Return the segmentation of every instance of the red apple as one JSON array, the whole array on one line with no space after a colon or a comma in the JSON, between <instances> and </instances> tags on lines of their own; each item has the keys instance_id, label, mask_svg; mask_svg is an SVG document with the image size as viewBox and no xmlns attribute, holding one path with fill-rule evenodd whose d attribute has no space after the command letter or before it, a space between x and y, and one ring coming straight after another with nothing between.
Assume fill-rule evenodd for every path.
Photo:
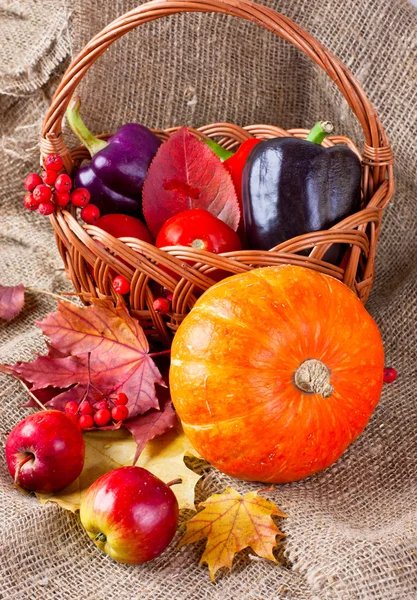
<instances>
[{"instance_id":1,"label":"red apple","mask_svg":"<svg viewBox=\"0 0 417 600\"><path fill-rule=\"evenodd\" d=\"M64 413L56 410L45 410L31 415L19 423L11 432L6 441L6 458L10 474L17 484L28 490L44 493L49 493L59 491L68 485L78 477L82 470L84 461L85 446L81 431L77 424Z\"/></svg>"},{"instance_id":2,"label":"red apple","mask_svg":"<svg viewBox=\"0 0 417 600\"><path fill-rule=\"evenodd\" d=\"M148 471L139 467L121 467L101 476L87 491L82 502L80 512L81 522L87 533L99 549L105 552L120 563L138 564L151 560L160 554L172 540L178 524L179 507L175 495L167 485Z\"/></svg>"}]
</instances>

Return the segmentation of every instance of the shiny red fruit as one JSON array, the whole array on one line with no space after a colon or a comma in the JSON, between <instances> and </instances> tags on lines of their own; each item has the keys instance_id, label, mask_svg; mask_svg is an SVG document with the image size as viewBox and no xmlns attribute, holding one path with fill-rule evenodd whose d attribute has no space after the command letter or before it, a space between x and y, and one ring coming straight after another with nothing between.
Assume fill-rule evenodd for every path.
<instances>
[{"instance_id":1,"label":"shiny red fruit","mask_svg":"<svg viewBox=\"0 0 417 600\"><path fill-rule=\"evenodd\" d=\"M29 416L17 425L9 435L6 441L6 459L11 476L22 488L42 493L51 493L63 489L78 477L83 467L85 446L83 438L79 427L72 420L69 415L57 410L43 410Z\"/></svg>"},{"instance_id":2,"label":"shiny red fruit","mask_svg":"<svg viewBox=\"0 0 417 600\"><path fill-rule=\"evenodd\" d=\"M126 394L121 392L119 392L116 396L114 400L114 403L117 405L124 405L128 404L128 398Z\"/></svg>"},{"instance_id":3,"label":"shiny red fruit","mask_svg":"<svg viewBox=\"0 0 417 600\"><path fill-rule=\"evenodd\" d=\"M47 216L53 213L55 209L55 205L50 201L44 201L39 204L39 205L38 209L40 214Z\"/></svg>"},{"instance_id":4,"label":"shiny red fruit","mask_svg":"<svg viewBox=\"0 0 417 600\"><path fill-rule=\"evenodd\" d=\"M68 401L65 406L65 412L69 414L77 414L78 410L78 403L75 401Z\"/></svg>"},{"instance_id":5,"label":"shiny red fruit","mask_svg":"<svg viewBox=\"0 0 417 600\"><path fill-rule=\"evenodd\" d=\"M94 426L94 422L93 417L89 414L82 414L78 419L78 426L82 429L89 429L93 427Z\"/></svg>"},{"instance_id":6,"label":"shiny red fruit","mask_svg":"<svg viewBox=\"0 0 417 600\"><path fill-rule=\"evenodd\" d=\"M239 237L229 226L206 210L202 209L193 209L175 215L168 220L159 232L156 242L156 247L174 246L178 245L189 246L196 249L200 249L215 253L229 252L241 249L241 243Z\"/></svg>"},{"instance_id":7,"label":"shiny red fruit","mask_svg":"<svg viewBox=\"0 0 417 600\"><path fill-rule=\"evenodd\" d=\"M53 185L55 182L57 178L57 172L53 170L48 170L43 173L42 178L44 184L49 185Z\"/></svg>"},{"instance_id":8,"label":"shiny red fruit","mask_svg":"<svg viewBox=\"0 0 417 600\"><path fill-rule=\"evenodd\" d=\"M57 172L59 172L63 167L63 161L61 157L57 154L49 154L46 158L44 163L47 170L51 170Z\"/></svg>"},{"instance_id":9,"label":"shiny red fruit","mask_svg":"<svg viewBox=\"0 0 417 600\"><path fill-rule=\"evenodd\" d=\"M111 415L113 420L117 422L127 419L128 415L129 415L129 411L127 407L123 405L118 405L120 406L115 406L112 410Z\"/></svg>"},{"instance_id":10,"label":"shiny red fruit","mask_svg":"<svg viewBox=\"0 0 417 600\"><path fill-rule=\"evenodd\" d=\"M175 495L167 485L148 471L140 467L121 467L101 476L87 491L81 504L80 513L81 522L87 533L99 549L105 552L120 563L139 564L150 560L161 554L173 538L178 524L179 507Z\"/></svg>"},{"instance_id":11,"label":"shiny red fruit","mask_svg":"<svg viewBox=\"0 0 417 600\"><path fill-rule=\"evenodd\" d=\"M391 383L395 381L397 377L397 371L393 368L388 367L384 368L384 374L383 379L384 383Z\"/></svg>"},{"instance_id":12,"label":"shiny red fruit","mask_svg":"<svg viewBox=\"0 0 417 600\"><path fill-rule=\"evenodd\" d=\"M101 400L94 405L94 407L96 411L104 409L108 410L109 409L109 405L107 400Z\"/></svg>"},{"instance_id":13,"label":"shiny red fruit","mask_svg":"<svg viewBox=\"0 0 417 600\"><path fill-rule=\"evenodd\" d=\"M39 202L35 199L31 193L27 193L24 197L24 206L29 210L33 211L37 210L39 206Z\"/></svg>"},{"instance_id":14,"label":"shiny red fruit","mask_svg":"<svg viewBox=\"0 0 417 600\"><path fill-rule=\"evenodd\" d=\"M53 202L58 206L62 208L66 207L70 201L70 193L68 192L55 192L53 195Z\"/></svg>"},{"instance_id":15,"label":"shiny red fruit","mask_svg":"<svg viewBox=\"0 0 417 600\"><path fill-rule=\"evenodd\" d=\"M119 214L108 214L101 217L95 224L98 228L99 227L111 235L117 238L122 237L132 237L153 244L153 239L150 233L144 224L138 219L130 216Z\"/></svg>"},{"instance_id":16,"label":"shiny red fruit","mask_svg":"<svg viewBox=\"0 0 417 600\"><path fill-rule=\"evenodd\" d=\"M42 184L43 182L41 177L36 173L31 173L25 178L24 183L24 187L30 192L32 192L37 186Z\"/></svg>"},{"instance_id":17,"label":"shiny red fruit","mask_svg":"<svg viewBox=\"0 0 417 600\"><path fill-rule=\"evenodd\" d=\"M71 196L71 201L74 206L83 208L87 206L91 198L90 192L85 188L77 188L72 191Z\"/></svg>"},{"instance_id":18,"label":"shiny red fruit","mask_svg":"<svg viewBox=\"0 0 417 600\"><path fill-rule=\"evenodd\" d=\"M94 415L93 417L94 421L97 426L104 426L108 424L110 422L111 418L111 414L109 410L102 408L104 409L99 409Z\"/></svg>"},{"instance_id":19,"label":"shiny red fruit","mask_svg":"<svg viewBox=\"0 0 417 600\"><path fill-rule=\"evenodd\" d=\"M51 200L52 194L51 188L44 184L39 184L33 191L33 195L36 201L40 202L39 203L43 202L47 202Z\"/></svg>"},{"instance_id":20,"label":"shiny red fruit","mask_svg":"<svg viewBox=\"0 0 417 600\"><path fill-rule=\"evenodd\" d=\"M82 220L86 223L91 225L96 224L97 221L100 217L100 211L98 207L92 204L89 204L83 208L82 209L80 215Z\"/></svg>"},{"instance_id":21,"label":"shiny red fruit","mask_svg":"<svg viewBox=\"0 0 417 600\"><path fill-rule=\"evenodd\" d=\"M71 178L68 174L62 173L64 174L59 175L56 180L55 183L55 190L58 192L68 192L71 190L72 186L72 182Z\"/></svg>"},{"instance_id":22,"label":"shiny red fruit","mask_svg":"<svg viewBox=\"0 0 417 600\"><path fill-rule=\"evenodd\" d=\"M114 278L112 282L112 286L115 292L116 292L123 295L129 293L130 291L130 283L124 276L120 275Z\"/></svg>"},{"instance_id":23,"label":"shiny red fruit","mask_svg":"<svg viewBox=\"0 0 417 600\"><path fill-rule=\"evenodd\" d=\"M118 238L123 237L131 237L153 244L153 239L146 227L139 219L129 216L121 214L108 214L99 218L94 224L114 237ZM87 267L92 278L94 278L94 268L88 264ZM111 277L114 277L118 274L114 271L110 270ZM125 262L121 257L117 256L117 257L121 262ZM102 245L98 240L96 243Z\"/></svg>"},{"instance_id":24,"label":"shiny red fruit","mask_svg":"<svg viewBox=\"0 0 417 600\"><path fill-rule=\"evenodd\" d=\"M171 305L170 301L166 298L161 297L156 299L155 299L153 303L153 307L156 313L162 314L166 314L169 312Z\"/></svg>"},{"instance_id":25,"label":"shiny red fruit","mask_svg":"<svg viewBox=\"0 0 417 600\"><path fill-rule=\"evenodd\" d=\"M93 408L90 403L86 400L82 401L78 407L78 408L80 415L92 415L94 411Z\"/></svg>"}]
</instances>

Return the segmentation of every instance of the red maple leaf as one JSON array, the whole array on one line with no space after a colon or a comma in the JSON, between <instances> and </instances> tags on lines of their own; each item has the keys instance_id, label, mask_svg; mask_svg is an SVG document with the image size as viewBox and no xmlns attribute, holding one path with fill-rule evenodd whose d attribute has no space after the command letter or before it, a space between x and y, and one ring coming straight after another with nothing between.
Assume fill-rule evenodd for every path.
<instances>
[{"instance_id":1,"label":"red maple leaf","mask_svg":"<svg viewBox=\"0 0 417 600\"><path fill-rule=\"evenodd\" d=\"M143 188L143 212L149 228L155 237L168 219L174 215L190 209L201 208L207 210L226 223L236 231L240 218L240 211L234 186L230 174L218 158L207 145L190 134L187 128L183 127L161 145L148 170Z\"/></svg>"},{"instance_id":2,"label":"red maple leaf","mask_svg":"<svg viewBox=\"0 0 417 600\"><path fill-rule=\"evenodd\" d=\"M126 307L119 305L115 307L110 301L96 301L89 307L79 307L69 302L59 302L57 312L49 314L39 325L43 333L49 337L52 343L47 356L38 356L34 361L27 363L19 363L10 368L14 373L32 384L32 390L38 390L50 386L63 388L75 386L55 397L49 404L62 410L69 399L81 399L81 395L86 391L90 372L91 382L105 394L123 391L129 398L128 406L130 418L159 406L155 385L166 386L161 375L149 354L149 346L145 335L138 322L129 315ZM94 391L90 390L90 402L97 399ZM88 364L88 356L90 356L90 370Z\"/></svg>"}]
</instances>

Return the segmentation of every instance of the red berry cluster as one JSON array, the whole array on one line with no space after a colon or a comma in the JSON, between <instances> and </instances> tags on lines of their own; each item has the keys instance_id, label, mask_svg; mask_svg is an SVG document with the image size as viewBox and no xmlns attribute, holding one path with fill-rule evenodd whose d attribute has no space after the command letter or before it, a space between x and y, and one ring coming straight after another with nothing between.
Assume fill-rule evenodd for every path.
<instances>
[{"instance_id":1,"label":"red berry cluster","mask_svg":"<svg viewBox=\"0 0 417 600\"><path fill-rule=\"evenodd\" d=\"M128 396L121 392L116 394L113 398L107 398L91 404L86 399L80 402L72 401L67 402L65 406L65 412L76 420L81 429L90 429L95 425L99 427L108 425L112 421L118 423L127 419L129 415L129 411L126 405L128 402Z\"/></svg>"},{"instance_id":2,"label":"red berry cluster","mask_svg":"<svg viewBox=\"0 0 417 600\"><path fill-rule=\"evenodd\" d=\"M81 208L81 217L87 224L94 224L100 216L100 211L95 205L89 205L90 199L90 192L85 188L77 188L71 191L73 183L71 177L65 173L58 174L63 168L63 159L57 154L49 154L45 160L45 170L41 176L35 173L28 174L24 182L24 186L28 192L24 198L24 204L26 208L33 211L37 210L43 215L49 215L53 213L56 206L63 208L71 201L74 206Z\"/></svg>"}]
</instances>

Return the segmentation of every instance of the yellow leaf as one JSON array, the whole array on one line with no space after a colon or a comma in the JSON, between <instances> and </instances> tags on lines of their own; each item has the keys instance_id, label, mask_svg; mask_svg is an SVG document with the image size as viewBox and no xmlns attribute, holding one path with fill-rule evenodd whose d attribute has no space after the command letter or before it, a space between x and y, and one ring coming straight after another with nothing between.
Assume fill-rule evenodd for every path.
<instances>
[{"instance_id":1,"label":"yellow leaf","mask_svg":"<svg viewBox=\"0 0 417 600\"><path fill-rule=\"evenodd\" d=\"M249 492L243 497L232 488L227 488L223 494L214 494L200 505L206 507L187 522L186 532L179 546L199 541L207 537L206 547L199 564L206 562L210 572L210 577L214 581L216 572L223 567L232 568L232 563L235 553L249 546L261 557L277 562L272 552L276 544L276 535L285 536L275 524L271 516L275 515L281 517L287 517L275 504L260 496L255 492Z\"/></svg>"},{"instance_id":2,"label":"yellow leaf","mask_svg":"<svg viewBox=\"0 0 417 600\"><path fill-rule=\"evenodd\" d=\"M41 503L55 502L67 510L74 512L79 510L82 498L88 487L102 475L114 469L132 464L136 449L136 445L130 433L123 428L115 431L97 431L84 434L86 451L83 471L77 479L63 490L54 494L36 494ZM180 428L174 428L148 443L141 454L137 465L147 469L166 483L178 478L182 478L182 483L173 485L172 489L177 498L180 508L194 509L194 488L200 477L184 465L184 455L190 453L194 456L198 456Z\"/></svg>"}]
</instances>

